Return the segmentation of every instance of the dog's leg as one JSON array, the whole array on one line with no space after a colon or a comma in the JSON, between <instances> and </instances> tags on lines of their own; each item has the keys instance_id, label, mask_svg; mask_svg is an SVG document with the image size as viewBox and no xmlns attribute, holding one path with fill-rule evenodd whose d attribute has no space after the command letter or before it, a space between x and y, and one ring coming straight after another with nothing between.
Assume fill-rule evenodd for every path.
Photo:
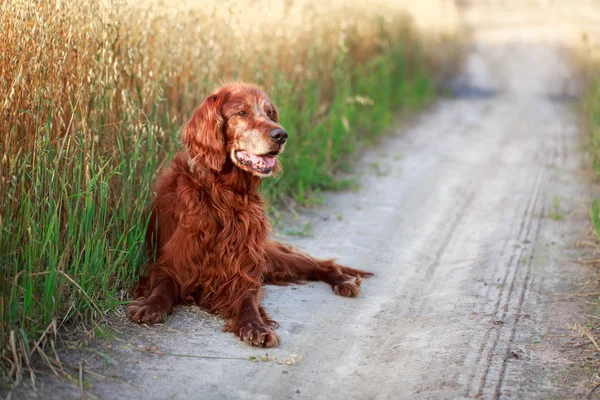
<instances>
[{"instance_id":1,"label":"dog's leg","mask_svg":"<svg viewBox=\"0 0 600 400\"><path fill-rule=\"evenodd\" d=\"M280 338L274 328L279 325L271 319L265 309L259 305L259 299L261 295L260 288L256 292L250 293L241 299L239 310L235 310L236 316L226 324L225 330L234 333L240 337L240 339L254 346L268 348L276 347L280 342Z\"/></svg>"},{"instance_id":2,"label":"dog's leg","mask_svg":"<svg viewBox=\"0 0 600 400\"><path fill-rule=\"evenodd\" d=\"M298 251L290 247L277 242L269 241L267 247L267 272L264 278L265 283L280 285L284 285L291 282L297 282L305 280L314 281L323 281L330 284L336 294L347 297L354 297L358 295L360 291L360 286L363 277L368 277L373 275L372 273L339 265L333 260L319 260Z\"/></svg>"},{"instance_id":3,"label":"dog's leg","mask_svg":"<svg viewBox=\"0 0 600 400\"><path fill-rule=\"evenodd\" d=\"M127 311L129 318L135 322L151 324L163 322L166 315L173 313L173 306L178 296L177 286L171 277L166 274L159 272L160 268L155 264L149 268L149 275L141 280L140 284L145 285L145 288L141 288L137 291L146 295L137 298L136 301L129 305Z\"/></svg>"}]
</instances>

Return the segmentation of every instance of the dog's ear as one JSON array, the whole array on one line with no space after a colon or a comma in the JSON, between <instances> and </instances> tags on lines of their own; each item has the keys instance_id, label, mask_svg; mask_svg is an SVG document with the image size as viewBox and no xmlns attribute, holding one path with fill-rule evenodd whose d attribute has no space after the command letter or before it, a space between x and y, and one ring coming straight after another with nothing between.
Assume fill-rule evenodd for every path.
<instances>
[{"instance_id":1,"label":"dog's ear","mask_svg":"<svg viewBox=\"0 0 600 400\"><path fill-rule=\"evenodd\" d=\"M194 162L198 162L207 167L216 171L221 171L227 157L225 143L225 138L223 130L223 117L221 112L222 98L219 94L212 94L196 109L192 117L184 127L182 140Z\"/></svg>"}]
</instances>

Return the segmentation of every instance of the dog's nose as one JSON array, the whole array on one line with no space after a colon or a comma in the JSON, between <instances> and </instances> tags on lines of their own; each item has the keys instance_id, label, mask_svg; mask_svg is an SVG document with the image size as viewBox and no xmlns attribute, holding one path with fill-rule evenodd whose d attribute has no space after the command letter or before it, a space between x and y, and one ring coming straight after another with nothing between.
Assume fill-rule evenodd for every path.
<instances>
[{"instance_id":1,"label":"dog's nose","mask_svg":"<svg viewBox=\"0 0 600 400\"><path fill-rule=\"evenodd\" d=\"M277 128L270 131L270 135L273 140L279 144L281 144L285 143L288 137L288 136L287 132L283 129L281 128Z\"/></svg>"}]
</instances>

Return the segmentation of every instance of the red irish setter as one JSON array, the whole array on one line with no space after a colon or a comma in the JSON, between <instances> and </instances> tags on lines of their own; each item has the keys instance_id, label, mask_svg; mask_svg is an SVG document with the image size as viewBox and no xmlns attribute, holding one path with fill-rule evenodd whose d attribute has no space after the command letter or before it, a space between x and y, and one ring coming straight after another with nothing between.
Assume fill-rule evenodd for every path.
<instances>
[{"instance_id":1,"label":"red irish setter","mask_svg":"<svg viewBox=\"0 0 600 400\"><path fill-rule=\"evenodd\" d=\"M260 180L281 169L277 156L283 151L288 135L279 123L278 111L264 92L254 85L234 83L222 87L211 94L195 112L183 131L183 141L186 151L176 155L169 169L159 177L146 239L157 258L133 290L136 300L128 308L129 318L138 323L159 323L172 311L175 304L192 302L227 319L225 330L234 333L250 345L275 348L281 340L274 329L278 325L260 304L263 283L282 285L308 280L323 281L330 284L336 294L348 297L358 296L362 278L373 274L342 266L331 260L318 260L280 243L267 239L270 228L259 192Z\"/></svg>"}]
</instances>

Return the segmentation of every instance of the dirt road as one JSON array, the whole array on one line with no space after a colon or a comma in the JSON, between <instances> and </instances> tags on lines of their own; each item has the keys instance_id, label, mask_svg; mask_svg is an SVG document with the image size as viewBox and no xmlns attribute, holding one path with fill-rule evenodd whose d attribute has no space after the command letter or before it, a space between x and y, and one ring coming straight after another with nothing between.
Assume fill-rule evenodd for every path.
<instances>
[{"instance_id":1,"label":"dirt road","mask_svg":"<svg viewBox=\"0 0 600 400\"><path fill-rule=\"evenodd\" d=\"M319 257L338 257L344 264L373 271L377 276L365 281L360 297L353 299L337 297L326 284L318 283L292 287L267 287L264 303L281 327L282 345L268 353L285 363L247 361L248 355L265 355L222 331L222 322L190 308L180 308L166 325L148 328L122 323L116 338L108 337L94 348L101 353L82 364L86 393L106 399L239 399L377 399L536 398L569 397L588 392L569 376L569 366L556 342L582 314L581 303L564 303L562 294L571 292L585 277L585 267L568 262L580 256L573 243L584 236L589 226L585 207L589 205L589 182L582 175L583 158L578 149L582 135L570 100L576 91L564 53L530 33L516 29L500 33L474 35L464 73L455 86L456 97L444 99L411 124L363 154L357 165L359 192L326 193L323 208L302 214L312 225L309 237L279 237ZM79 388L41 382L37 392L38 397L77 396ZM292 353L303 357L296 365L284 365Z\"/></svg>"}]
</instances>

